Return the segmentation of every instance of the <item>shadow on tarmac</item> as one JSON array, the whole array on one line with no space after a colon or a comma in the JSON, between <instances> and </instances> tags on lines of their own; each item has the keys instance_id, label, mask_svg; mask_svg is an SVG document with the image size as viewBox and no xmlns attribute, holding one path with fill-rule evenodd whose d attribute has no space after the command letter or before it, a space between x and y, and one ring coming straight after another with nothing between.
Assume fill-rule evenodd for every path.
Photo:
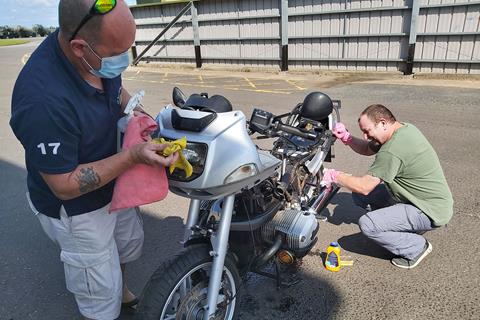
<instances>
[{"instance_id":1,"label":"shadow on tarmac","mask_svg":"<svg viewBox=\"0 0 480 320\"><path fill-rule=\"evenodd\" d=\"M342 302L342 298L331 284L324 280L308 274L301 267L296 271L294 271L286 277L301 281L289 287L284 287L277 289L275 281L250 273L248 279L245 284L244 293L239 304L240 309L238 319L243 320L258 319L258 320L281 319L331 319L338 315Z\"/></svg>"},{"instance_id":2,"label":"shadow on tarmac","mask_svg":"<svg viewBox=\"0 0 480 320\"><path fill-rule=\"evenodd\" d=\"M350 252L373 257L385 260L391 260L394 256L393 254L386 250L367 238L360 232L355 234L344 236L338 239L338 242L342 248Z\"/></svg>"},{"instance_id":3,"label":"shadow on tarmac","mask_svg":"<svg viewBox=\"0 0 480 320\"><path fill-rule=\"evenodd\" d=\"M331 199L331 204L336 206L331 212L326 212L330 210L324 210L323 214L325 214L328 218L328 222L335 225L348 224L358 224L359 219L366 211L361 208L357 206L353 203L351 193L343 192L339 192Z\"/></svg>"},{"instance_id":4,"label":"shadow on tarmac","mask_svg":"<svg viewBox=\"0 0 480 320\"><path fill-rule=\"evenodd\" d=\"M365 210L355 205L353 202L351 193L343 192L339 192L333 197L331 202L335 207L330 215L324 211L328 218L328 222L335 225L348 224L357 224L360 217L366 213ZM394 255L370 240L360 232L355 234L344 236L338 239L340 246L347 251L378 258L388 260L394 257Z\"/></svg>"},{"instance_id":5,"label":"shadow on tarmac","mask_svg":"<svg viewBox=\"0 0 480 320\"><path fill-rule=\"evenodd\" d=\"M331 319L338 311L341 303L341 299L334 287L324 280L313 276L301 268L301 263L284 274L285 281L300 280L298 284L277 289L275 280L252 273L247 273L241 286L242 294L237 306L238 310L238 320L301 319ZM182 247L179 243L183 238L183 221L177 217L168 217L160 221L146 215L144 222L145 234L144 256L129 267L129 273L142 273L142 279L135 284L142 284L135 292L139 294L151 275L161 264L170 259L176 254L181 253ZM118 319L129 320L134 318L133 314L124 314Z\"/></svg>"},{"instance_id":6,"label":"shadow on tarmac","mask_svg":"<svg viewBox=\"0 0 480 320\"><path fill-rule=\"evenodd\" d=\"M2 289L1 298L3 302L0 306L0 318L9 320L32 319L48 319L52 320L75 319L82 319L77 309L73 295L68 292L65 285L63 266L59 258L60 250L44 233L37 219L31 212L25 196L26 188L26 169L0 159L0 177L3 193L0 197L2 201L2 222L0 226L0 282ZM341 303L341 299L334 288L327 282L311 275L300 267L288 274L300 280L299 284L277 290L275 281L255 274L248 274L243 284L244 294L239 302L239 319L330 319L336 314ZM183 220L176 216L170 216L163 219L154 218L151 213L142 210L144 214L145 243L142 257L128 265L127 280L132 291L139 295L148 279L158 266L180 252L182 246L178 243L183 237ZM133 319L134 313L126 311L120 315L119 320Z\"/></svg>"}]
</instances>

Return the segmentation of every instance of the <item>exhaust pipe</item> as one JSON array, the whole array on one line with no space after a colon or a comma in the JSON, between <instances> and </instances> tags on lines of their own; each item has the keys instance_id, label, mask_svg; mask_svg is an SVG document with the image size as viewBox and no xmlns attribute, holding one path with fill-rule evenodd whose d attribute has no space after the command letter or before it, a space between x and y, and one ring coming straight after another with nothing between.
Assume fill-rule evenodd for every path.
<instances>
[{"instance_id":1,"label":"exhaust pipe","mask_svg":"<svg viewBox=\"0 0 480 320\"><path fill-rule=\"evenodd\" d=\"M332 198L338 191L340 189L337 185L333 185L329 188L325 187L323 189L317 197L314 202L310 207L309 212L316 213L320 213L327 205Z\"/></svg>"},{"instance_id":2,"label":"exhaust pipe","mask_svg":"<svg viewBox=\"0 0 480 320\"><path fill-rule=\"evenodd\" d=\"M273 245L261 255L257 258L254 264L254 269L257 269L261 267L267 263L276 253L280 248L282 244L282 236L279 234L277 234Z\"/></svg>"}]
</instances>

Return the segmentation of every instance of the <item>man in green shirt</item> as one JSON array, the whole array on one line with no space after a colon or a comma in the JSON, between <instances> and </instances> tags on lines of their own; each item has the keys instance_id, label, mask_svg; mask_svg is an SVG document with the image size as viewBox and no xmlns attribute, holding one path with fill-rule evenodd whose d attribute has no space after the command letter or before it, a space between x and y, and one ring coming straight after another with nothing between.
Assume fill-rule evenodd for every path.
<instances>
[{"instance_id":1,"label":"man in green shirt","mask_svg":"<svg viewBox=\"0 0 480 320\"><path fill-rule=\"evenodd\" d=\"M375 160L365 176L359 177L353 176L331 169L325 169L323 183L327 185L335 183L351 190L353 199L356 204L370 211L359 219L359 227L365 235L397 256L391 260L395 266L408 269L415 268L432 250L432 245L420 234L448 223L453 214L453 200L437 155L433 148L421 132L411 124L398 122L389 109L382 105L376 104L368 107L362 112L358 120L359 127L364 134L364 139L353 137L342 123L338 123L333 130L335 136L357 153L364 155L375 155Z\"/></svg>"}]
</instances>

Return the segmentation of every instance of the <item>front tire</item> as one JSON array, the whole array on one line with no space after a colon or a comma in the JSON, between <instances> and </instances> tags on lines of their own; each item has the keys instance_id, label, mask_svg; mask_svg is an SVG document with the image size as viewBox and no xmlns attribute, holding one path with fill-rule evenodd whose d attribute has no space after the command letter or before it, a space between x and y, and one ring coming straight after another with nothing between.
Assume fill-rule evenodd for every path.
<instances>
[{"instance_id":1,"label":"front tire","mask_svg":"<svg viewBox=\"0 0 480 320\"><path fill-rule=\"evenodd\" d=\"M145 288L138 307L137 319L154 320L192 320L203 319L204 308L207 304L207 297L209 276L212 265L212 258L209 253L210 248L207 244L191 245L181 254L172 260L163 264L152 275ZM230 320L235 319L236 311L236 302L239 295L240 276L232 258L227 255L225 259L222 281L215 320Z\"/></svg>"}]
</instances>

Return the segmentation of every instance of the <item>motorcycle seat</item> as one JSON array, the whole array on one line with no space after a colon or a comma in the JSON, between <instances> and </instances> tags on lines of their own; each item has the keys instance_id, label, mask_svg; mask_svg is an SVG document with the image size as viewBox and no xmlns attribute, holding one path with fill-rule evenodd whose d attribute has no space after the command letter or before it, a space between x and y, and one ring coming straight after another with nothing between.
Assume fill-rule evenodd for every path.
<instances>
[{"instance_id":1,"label":"motorcycle seat","mask_svg":"<svg viewBox=\"0 0 480 320\"><path fill-rule=\"evenodd\" d=\"M209 98L207 96L198 94L192 94L187 100L182 108L183 109L196 110L209 112L218 113L228 112L233 110L232 105L228 99L220 95L215 95Z\"/></svg>"}]
</instances>

